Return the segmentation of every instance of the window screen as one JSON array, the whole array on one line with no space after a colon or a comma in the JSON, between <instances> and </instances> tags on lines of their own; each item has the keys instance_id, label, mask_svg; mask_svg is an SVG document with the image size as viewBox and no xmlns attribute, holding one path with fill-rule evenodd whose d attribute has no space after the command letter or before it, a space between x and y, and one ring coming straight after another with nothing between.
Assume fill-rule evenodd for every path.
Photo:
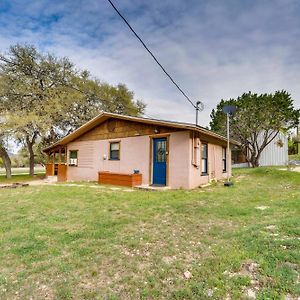
<instances>
[{"instance_id":1,"label":"window screen","mask_svg":"<svg viewBox=\"0 0 300 300\"><path fill-rule=\"evenodd\" d=\"M226 172L226 167L227 163L226 158L226 148L224 147L222 147L222 158L223 172Z\"/></svg>"},{"instance_id":2,"label":"window screen","mask_svg":"<svg viewBox=\"0 0 300 300\"><path fill-rule=\"evenodd\" d=\"M208 145L206 144L202 144L201 147L201 151L202 167L202 175L207 175L208 171Z\"/></svg>"},{"instance_id":3,"label":"window screen","mask_svg":"<svg viewBox=\"0 0 300 300\"><path fill-rule=\"evenodd\" d=\"M111 142L110 145L110 160L119 160L120 158L120 142Z\"/></svg>"}]
</instances>

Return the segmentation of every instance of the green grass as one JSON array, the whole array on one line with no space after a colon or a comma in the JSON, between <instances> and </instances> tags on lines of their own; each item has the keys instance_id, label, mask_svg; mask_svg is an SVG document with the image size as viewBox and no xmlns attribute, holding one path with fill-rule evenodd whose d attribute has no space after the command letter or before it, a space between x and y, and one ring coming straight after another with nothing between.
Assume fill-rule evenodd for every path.
<instances>
[{"instance_id":1,"label":"green grass","mask_svg":"<svg viewBox=\"0 0 300 300\"><path fill-rule=\"evenodd\" d=\"M13 167L11 170L13 175L29 174L29 168L27 167ZM35 173L38 174L45 173L45 167L39 166L35 166ZM6 174L6 172L4 168L0 168L0 176Z\"/></svg>"},{"instance_id":2,"label":"green grass","mask_svg":"<svg viewBox=\"0 0 300 300\"><path fill-rule=\"evenodd\" d=\"M34 180L41 179L45 178L45 173L40 173L35 175L33 176L35 177L31 177L28 175L20 174L12 175L12 178L8 179L4 176L6 175L0 175L0 185L8 183L8 184L18 182L22 182Z\"/></svg>"},{"instance_id":3,"label":"green grass","mask_svg":"<svg viewBox=\"0 0 300 300\"><path fill-rule=\"evenodd\" d=\"M243 299L246 289L255 290L257 299L283 299L287 294L295 298L300 295L299 279L300 209L300 173L261 168L235 170L234 187L226 188L220 183L204 189L157 192L138 191L128 192L123 189L114 191L107 187L99 189L87 186L39 186L14 189L1 189L0 194L0 299L59 299L226 299ZM187 279L183 276L188 270L193 276ZM268 207L262 211L255 207ZM250 265L258 264L251 270Z\"/></svg>"},{"instance_id":4,"label":"green grass","mask_svg":"<svg viewBox=\"0 0 300 300\"><path fill-rule=\"evenodd\" d=\"M295 154L293 155L289 155L289 160L300 160L300 154Z\"/></svg>"}]
</instances>

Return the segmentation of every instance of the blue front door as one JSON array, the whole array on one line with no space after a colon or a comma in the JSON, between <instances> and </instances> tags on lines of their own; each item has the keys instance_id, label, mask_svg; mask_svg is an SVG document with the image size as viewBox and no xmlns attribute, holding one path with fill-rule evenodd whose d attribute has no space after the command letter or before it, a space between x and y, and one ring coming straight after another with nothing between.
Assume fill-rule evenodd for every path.
<instances>
[{"instance_id":1,"label":"blue front door","mask_svg":"<svg viewBox=\"0 0 300 300\"><path fill-rule=\"evenodd\" d=\"M166 168L167 148L167 142L166 138L157 138L153 139L153 178L152 183L155 185L166 185Z\"/></svg>"}]
</instances>

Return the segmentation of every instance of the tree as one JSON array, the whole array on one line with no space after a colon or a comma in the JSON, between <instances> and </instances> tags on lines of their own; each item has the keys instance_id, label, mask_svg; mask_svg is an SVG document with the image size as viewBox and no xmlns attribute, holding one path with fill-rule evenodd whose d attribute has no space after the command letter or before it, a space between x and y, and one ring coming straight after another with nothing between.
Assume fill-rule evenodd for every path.
<instances>
[{"instance_id":1,"label":"tree","mask_svg":"<svg viewBox=\"0 0 300 300\"><path fill-rule=\"evenodd\" d=\"M140 101L134 102L133 93L129 91L125 85L119 85L115 87L92 78L87 71L79 72L67 58L58 58L50 54L40 54L35 47L30 45L16 45L10 47L7 55L0 55L0 116L5 117L7 128L12 131L15 139L26 146L29 154L30 175L34 176L34 167L35 155L34 146L38 143L48 144L55 141L63 135L76 128L104 110L135 115L142 113L144 106Z\"/></svg>"},{"instance_id":2,"label":"tree","mask_svg":"<svg viewBox=\"0 0 300 300\"><path fill-rule=\"evenodd\" d=\"M290 94L285 91L277 91L273 94L262 94L260 95L249 92L244 94L236 99L221 100L216 109L212 109L210 127L214 131L224 135L226 131L226 117L222 110L225 105L234 105L238 108L236 112L231 118L231 137L235 139L241 143L241 147L249 163L254 167L259 166L259 160L262 152L268 144L272 142L281 130L287 130L295 126L299 120L300 110L295 109L293 105L293 101Z\"/></svg>"},{"instance_id":3,"label":"tree","mask_svg":"<svg viewBox=\"0 0 300 300\"><path fill-rule=\"evenodd\" d=\"M66 134L82 125L96 116L102 111L111 112L121 114L136 116L141 115L144 111L145 105L141 100L134 101L134 93L128 89L125 84L118 84L116 87L104 82L100 82L97 78L91 78L90 74L85 70L76 76L73 76L72 81L70 84L71 89L69 91L65 96L64 101L67 105L65 109L65 113L57 118L56 123L56 128L60 128L59 132L64 131L63 134ZM57 135L57 131L52 133Z\"/></svg>"},{"instance_id":4,"label":"tree","mask_svg":"<svg viewBox=\"0 0 300 300\"><path fill-rule=\"evenodd\" d=\"M33 148L39 136L43 136L57 111L61 107L60 98L60 94L63 93L63 88L73 73L73 66L66 58L58 59L49 54L45 55L39 54L33 46L22 46L18 45L11 46L7 55L0 55L0 103L2 111L5 115L7 128L13 131L15 138L26 145L29 153L30 176L34 176L34 153Z\"/></svg>"},{"instance_id":5,"label":"tree","mask_svg":"<svg viewBox=\"0 0 300 300\"><path fill-rule=\"evenodd\" d=\"M11 178L11 173L12 175L11 168L11 161L8 152L7 145L8 144L4 141L7 140L8 132L5 132L5 125L4 127L5 120L4 118L0 118L0 155L1 165L4 166L6 173L6 178Z\"/></svg>"},{"instance_id":6,"label":"tree","mask_svg":"<svg viewBox=\"0 0 300 300\"><path fill-rule=\"evenodd\" d=\"M6 171L6 178L11 178L11 161L9 155L5 146L4 145L3 138L2 140L0 135L0 156L2 164L3 164Z\"/></svg>"},{"instance_id":7,"label":"tree","mask_svg":"<svg viewBox=\"0 0 300 300\"><path fill-rule=\"evenodd\" d=\"M300 154L299 150L300 136L299 134L291 132L289 136L288 142L288 146L289 154L291 155Z\"/></svg>"}]
</instances>

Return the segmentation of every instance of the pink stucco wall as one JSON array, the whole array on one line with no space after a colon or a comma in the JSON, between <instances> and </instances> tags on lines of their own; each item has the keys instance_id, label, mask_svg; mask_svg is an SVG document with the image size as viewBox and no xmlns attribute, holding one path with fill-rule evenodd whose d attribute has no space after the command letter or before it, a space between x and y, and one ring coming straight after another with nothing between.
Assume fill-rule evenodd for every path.
<instances>
[{"instance_id":1,"label":"pink stucco wall","mask_svg":"<svg viewBox=\"0 0 300 300\"><path fill-rule=\"evenodd\" d=\"M75 181L88 180L97 181L99 171L107 171L123 173L133 173L133 169L138 169L143 176L143 184L150 184L149 178L150 140L150 136L139 136L135 137L121 138L115 140L120 142L120 161L109 161L109 142L114 140L76 141L67 145L68 154L70 150L78 150L78 166L69 166L67 176L69 181ZM222 173L222 147L218 145L208 144L208 164L209 176L201 176L201 167L197 168L192 165L192 154L193 148L189 130L170 133L169 138L169 176L168 185L173 188L194 188L202 184L209 182L209 180L214 178L219 179L226 177L226 173Z\"/></svg>"},{"instance_id":2,"label":"pink stucco wall","mask_svg":"<svg viewBox=\"0 0 300 300\"><path fill-rule=\"evenodd\" d=\"M222 156L222 146L220 145L208 143L208 175L202 176L201 171L201 158L200 163L198 168L190 164L190 173L189 188L195 188L201 185L208 183L214 179L219 180L223 179L227 177L227 172L223 173ZM231 176L231 165L230 163L229 175ZM192 150L192 138L190 141L191 148ZM231 163L231 150L230 153L230 161ZM201 148L201 145L200 143L199 152ZM190 151L191 155L192 157L192 151ZM201 139L200 142L201 143Z\"/></svg>"},{"instance_id":3,"label":"pink stucco wall","mask_svg":"<svg viewBox=\"0 0 300 300\"><path fill-rule=\"evenodd\" d=\"M189 137L189 131L182 131L180 132L176 132L171 134L169 142L169 186L175 189L182 188L189 188L189 166L190 162L189 157L190 148Z\"/></svg>"},{"instance_id":4,"label":"pink stucco wall","mask_svg":"<svg viewBox=\"0 0 300 300\"><path fill-rule=\"evenodd\" d=\"M116 141L120 141L120 161L109 161L109 142L115 140L79 141L68 144L68 152L71 150L78 150L78 166L68 166L68 180L72 181L89 180L97 180L99 171L107 171L123 173L133 173L133 169L138 169L143 176L143 184L149 184L150 136L139 136L116 139ZM188 169L189 135L188 131L172 132L169 137L169 185L174 188L178 188L183 187L188 188L188 177L189 172Z\"/></svg>"},{"instance_id":5,"label":"pink stucco wall","mask_svg":"<svg viewBox=\"0 0 300 300\"><path fill-rule=\"evenodd\" d=\"M68 145L68 150L78 150L78 167L68 167L68 180L98 180L98 171L107 171L123 173L133 173L133 169L138 169L143 175L143 182L148 182L149 172L149 136L140 136L138 137L133 137L117 139L115 140L120 142L120 161L113 161L109 160L109 141L115 141L113 140L107 140L85 141L73 142ZM85 158L86 156L90 156L92 158L87 162Z\"/></svg>"}]
</instances>

